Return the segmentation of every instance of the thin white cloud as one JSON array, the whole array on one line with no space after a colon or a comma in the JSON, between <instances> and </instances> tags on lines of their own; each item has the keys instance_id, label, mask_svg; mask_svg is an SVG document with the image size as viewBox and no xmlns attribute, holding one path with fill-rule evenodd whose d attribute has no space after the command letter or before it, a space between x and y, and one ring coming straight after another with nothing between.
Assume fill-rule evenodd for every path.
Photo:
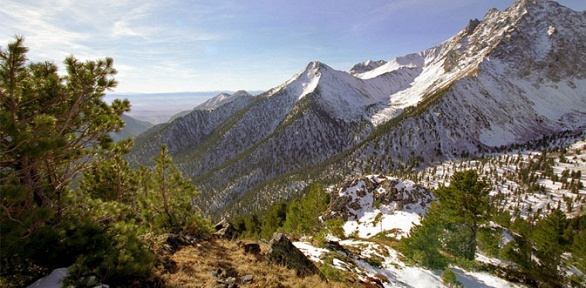
<instances>
[{"instance_id":1,"label":"thin white cloud","mask_svg":"<svg viewBox=\"0 0 586 288\"><path fill-rule=\"evenodd\" d=\"M116 37L133 36L141 36L141 34L136 31L132 28L129 27L129 24L121 20L114 22L112 35L116 38Z\"/></svg>"},{"instance_id":2,"label":"thin white cloud","mask_svg":"<svg viewBox=\"0 0 586 288\"><path fill-rule=\"evenodd\" d=\"M1 31L2 37L10 37L1 39L4 44L13 40L12 36L16 34L25 37L27 45L31 46L29 57L43 59L34 59L37 60L49 60L53 59L59 61L72 53L90 55L92 54L92 48L81 43L89 38L89 35L69 29L60 24L60 18L56 15L52 13L47 13L47 7L41 3L31 4L9 1L0 6L0 15L11 25L2 25Z\"/></svg>"},{"instance_id":3,"label":"thin white cloud","mask_svg":"<svg viewBox=\"0 0 586 288\"><path fill-rule=\"evenodd\" d=\"M363 2L330 0L319 1L301 0L296 2L261 0L248 1L228 0L205 1L201 0L107 0L97 1L61 0L0 0L0 47L12 41L15 34L24 36L30 49L29 58L33 61L53 60L59 65L66 56L73 55L82 60L113 57L119 73L116 77L120 84L118 91L164 91L257 88L270 88L286 80L312 60L320 60L335 68L344 69L351 67L350 59L361 61L373 57L384 59L430 47L446 38L427 42L415 41L440 34L446 37L465 26L467 18L456 24L454 18L479 17L470 14L469 7L480 6L483 11L486 5L504 7L514 0L492 0L490 4L464 0L375 0ZM440 19L453 30L444 32L446 27L437 24ZM559 0L563 3L578 3L583 1Z\"/></svg>"},{"instance_id":4,"label":"thin white cloud","mask_svg":"<svg viewBox=\"0 0 586 288\"><path fill-rule=\"evenodd\" d=\"M110 15L110 19L102 24L111 26L111 30L108 36L113 38L128 37L140 37L147 41L152 39L156 39L156 35L160 33L160 29L150 23L157 18L157 11L159 8L160 2L151 2L147 1L135 3L129 2L127 0L127 3L110 6L108 12Z\"/></svg>"},{"instance_id":5,"label":"thin white cloud","mask_svg":"<svg viewBox=\"0 0 586 288\"><path fill-rule=\"evenodd\" d=\"M364 19L356 23L352 26L351 31L354 32L359 32L370 29L374 26L381 25L382 22L387 21L398 15L398 13L402 13L408 9L412 9L414 5L418 5L417 1L403 0L397 1L391 1L390 3L386 4L381 7L377 7L362 17Z\"/></svg>"}]
</instances>

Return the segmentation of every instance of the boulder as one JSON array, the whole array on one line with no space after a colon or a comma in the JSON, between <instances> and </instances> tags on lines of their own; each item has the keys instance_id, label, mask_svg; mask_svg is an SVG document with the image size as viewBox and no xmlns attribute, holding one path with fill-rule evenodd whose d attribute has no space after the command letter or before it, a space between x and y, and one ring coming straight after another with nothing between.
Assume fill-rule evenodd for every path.
<instances>
[{"instance_id":1,"label":"boulder","mask_svg":"<svg viewBox=\"0 0 586 288\"><path fill-rule=\"evenodd\" d=\"M239 282L243 284L249 284L253 282L254 278L254 276L252 275L244 275L246 276L239 277Z\"/></svg>"},{"instance_id":2,"label":"boulder","mask_svg":"<svg viewBox=\"0 0 586 288\"><path fill-rule=\"evenodd\" d=\"M229 239L231 240L235 238L236 236L236 230L231 223L229 223L226 219L222 219L220 222L215 225L215 229L216 231L213 235L219 238Z\"/></svg>"},{"instance_id":3,"label":"boulder","mask_svg":"<svg viewBox=\"0 0 586 288\"><path fill-rule=\"evenodd\" d=\"M61 287L61 282L68 274L68 268L60 268L53 270L51 274L40 279L27 287L30 288L38 288L36 287L43 288L57 288Z\"/></svg>"},{"instance_id":4,"label":"boulder","mask_svg":"<svg viewBox=\"0 0 586 288\"><path fill-rule=\"evenodd\" d=\"M169 233L166 243L174 250L172 251L176 251L183 247L187 246L191 246L197 243L197 239L193 237L182 232L181 232L177 234L171 233Z\"/></svg>"},{"instance_id":5,"label":"boulder","mask_svg":"<svg viewBox=\"0 0 586 288\"><path fill-rule=\"evenodd\" d=\"M261 252L261 248L259 244L257 243L245 243L241 246L243 247L246 254L248 254L259 255Z\"/></svg>"},{"instance_id":6,"label":"boulder","mask_svg":"<svg viewBox=\"0 0 586 288\"><path fill-rule=\"evenodd\" d=\"M269 259L274 262L285 266L290 269L295 269L297 272L297 276L303 277L313 275L319 275L324 280L326 279L313 262L306 257L300 250L296 248L290 240L282 233L275 233L272 238L267 254Z\"/></svg>"},{"instance_id":7,"label":"boulder","mask_svg":"<svg viewBox=\"0 0 586 288\"><path fill-rule=\"evenodd\" d=\"M69 275L69 268L59 268L52 271L49 275L37 280L32 284L26 287L29 288L58 288L62 287L62 283L63 279ZM83 282L90 283L94 283L92 286L95 288L109 288L109 285L104 284L100 284L97 281L95 276L91 276Z\"/></svg>"},{"instance_id":8,"label":"boulder","mask_svg":"<svg viewBox=\"0 0 586 288\"><path fill-rule=\"evenodd\" d=\"M349 203L352 201L352 198L353 197L345 195L347 196L341 196L335 199L331 205L330 204L330 209L333 211L340 212L344 210L348 204Z\"/></svg>"}]
</instances>

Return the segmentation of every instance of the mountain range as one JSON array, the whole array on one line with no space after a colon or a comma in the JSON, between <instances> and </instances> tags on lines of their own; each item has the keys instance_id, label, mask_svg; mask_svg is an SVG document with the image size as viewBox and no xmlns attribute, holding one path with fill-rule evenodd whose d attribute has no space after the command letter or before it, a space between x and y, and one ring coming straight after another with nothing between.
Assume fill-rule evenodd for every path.
<instances>
[{"instance_id":1,"label":"mountain range","mask_svg":"<svg viewBox=\"0 0 586 288\"><path fill-rule=\"evenodd\" d=\"M256 96L241 90L233 94L223 93L170 122L157 125L137 137L135 146L128 157L134 163L149 163L165 143L180 170L194 181L201 191L197 201L200 208L210 215L239 214L264 209L271 202L297 197L312 182L331 184L351 177L402 170L422 169L440 161L493 153L511 146L538 140L567 131L582 131L586 126L586 62L586 12L576 12L553 1L531 0L518 0L505 10L492 9L480 20L474 19L459 33L442 43L426 50L385 61L367 61L357 64L348 71L338 71L319 61L309 63L303 70L281 85Z\"/></svg>"}]
</instances>

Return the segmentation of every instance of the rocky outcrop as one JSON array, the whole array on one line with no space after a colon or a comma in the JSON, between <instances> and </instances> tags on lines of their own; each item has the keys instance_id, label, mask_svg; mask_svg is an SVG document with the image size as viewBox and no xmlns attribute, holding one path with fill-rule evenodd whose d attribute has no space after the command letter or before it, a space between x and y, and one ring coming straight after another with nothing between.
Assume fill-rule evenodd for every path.
<instances>
[{"instance_id":1,"label":"rocky outcrop","mask_svg":"<svg viewBox=\"0 0 586 288\"><path fill-rule=\"evenodd\" d=\"M254 282L254 275L250 275L238 276L239 275L232 276L228 273L220 268L219 269L211 272L212 276L216 278L216 284L215 288L235 288L239 287L239 284L244 284L249 285Z\"/></svg>"},{"instance_id":2,"label":"rocky outcrop","mask_svg":"<svg viewBox=\"0 0 586 288\"><path fill-rule=\"evenodd\" d=\"M214 226L216 231L213 235L218 238L222 238L231 240L235 238L236 236L236 230L226 219L222 219L221 221Z\"/></svg>"},{"instance_id":3,"label":"rocky outcrop","mask_svg":"<svg viewBox=\"0 0 586 288\"><path fill-rule=\"evenodd\" d=\"M169 233L166 243L172 251L176 251L186 246L191 246L197 243L198 240L202 240L194 237L181 232L177 234L171 233Z\"/></svg>"},{"instance_id":4,"label":"rocky outcrop","mask_svg":"<svg viewBox=\"0 0 586 288\"><path fill-rule=\"evenodd\" d=\"M313 275L319 275L324 280L326 279L313 262L306 257L300 250L296 248L290 240L282 233L275 233L272 238L267 254L268 258L272 261L281 265L283 265L290 269L295 269L297 272L297 276L303 277Z\"/></svg>"},{"instance_id":5,"label":"rocky outcrop","mask_svg":"<svg viewBox=\"0 0 586 288\"><path fill-rule=\"evenodd\" d=\"M69 270L68 268L60 268L53 270L49 275L37 280L32 284L28 286L28 288L43 287L61 287L61 283L64 278L68 276Z\"/></svg>"},{"instance_id":6,"label":"rocky outcrop","mask_svg":"<svg viewBox=\"0 0 586 288\"><path fill-rule=\"evenodd\" d=\"M378 209L384 210L388 213L395 211L424 209L434 198L430 190L420 186L411 181L380 175L373 175L351 180L343 184L336 192L332 193L332 200L329 209L329 213L324 217L326 220L331 218L340 217L345 221L358 218L359 214L369 210Z\"/></svg>"}]
</instances>

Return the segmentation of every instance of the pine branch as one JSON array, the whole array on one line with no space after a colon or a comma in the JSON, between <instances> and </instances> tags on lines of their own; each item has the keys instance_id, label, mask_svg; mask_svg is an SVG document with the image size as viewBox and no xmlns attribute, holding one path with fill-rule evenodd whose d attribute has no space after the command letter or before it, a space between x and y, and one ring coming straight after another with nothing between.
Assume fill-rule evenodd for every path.
<instances>
[{"instance_id":1,"label":"pine branch","mask_svg":"<svg viewBox=\"0 0 586 288\"><path fill-rule=\"evenodd\" d=\"M10 220L17 223L22 225L24 223L16 219L11 216L10 211L7 207L1 204L0 205L0 209L4 210L6 214L6 217Z\"/></svg>"}]
</instances>

